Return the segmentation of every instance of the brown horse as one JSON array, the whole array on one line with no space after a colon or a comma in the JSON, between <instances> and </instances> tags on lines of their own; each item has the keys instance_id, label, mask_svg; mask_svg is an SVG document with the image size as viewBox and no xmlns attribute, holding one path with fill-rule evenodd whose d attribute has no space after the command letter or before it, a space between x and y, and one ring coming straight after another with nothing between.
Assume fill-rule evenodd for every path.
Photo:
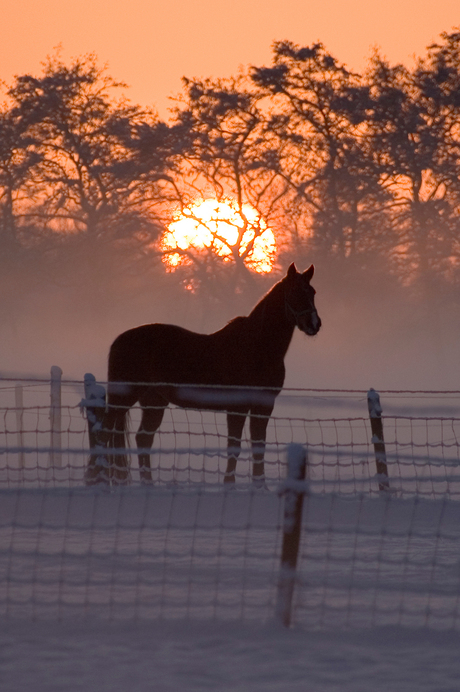
<instances>
[{"instance_id":1,"label":"brown horse","mask_svg":"<svg viewBox=\"0 0 460 692\"><path fill-rule=\"evenodd\" d=\"M301 274L292 263L285 277L273 286L247 317L237 317L217 332L208 335L196 333L177 326L162 324L148 324L126 331L116 338L110 349L108 369L108 406L104 417L102 446L111 448L88 465L86 476L88 485L99 482L127 483L130 477L125 445L128 412L138 401L142 409L142 421L136 436L141 481L151 484L150 453L155 433L161 423L165 409L170 403L183 407L226 411L228 431L228 457L225 482L233 484L245 419L250 416L250 433L253 457L253 479L256 484L263 484L266 429L276 398L283 386L285 375L284 360L296 326L308 336L316 335L322 325L314 301L315 291L310 283L314 273L313 264Z\"/></svg>"}]
</instances>

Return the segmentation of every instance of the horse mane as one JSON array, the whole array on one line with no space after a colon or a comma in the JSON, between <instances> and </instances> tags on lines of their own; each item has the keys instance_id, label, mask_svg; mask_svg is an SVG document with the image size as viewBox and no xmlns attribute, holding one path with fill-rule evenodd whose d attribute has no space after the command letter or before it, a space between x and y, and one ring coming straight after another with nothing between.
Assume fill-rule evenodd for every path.
<instances>
[{"instance_id":1,"label":"horse mane","mask_svg":"<svg viewBox=\"0 0 460 692\"><path fill-rule=\"evenodd\" d=\"M247 320L247 316L236 316L228 321L226 326L237 324L235 323L240 324Z\"/></svg>"},{"instance_id":2,"label":"horse mane","mask_svg":"<svg viewBox=\"0 0 460 692\"><path fill-rule=\"evenodd\" d=\"M259 301L254 307L247 318L257 318L264 315L266 309L267 303L273 299L275 299L282 295L284 296L284 285L285 287L284 279L282 279L273 286Z\"/></svg>"},{"instance_id":3,"label":"horse mane","mask_svg":"<svg viewBox=\"0 0 460 692\"><path fill-rule=\"evenodd\" d=\"M232 334L232 332L238 333L247 321L249 317L243 316L236 316L230 320L220 329L214 333L218 334L223 333L229 334L228 333Z\"/></svg>"}]
</instances>

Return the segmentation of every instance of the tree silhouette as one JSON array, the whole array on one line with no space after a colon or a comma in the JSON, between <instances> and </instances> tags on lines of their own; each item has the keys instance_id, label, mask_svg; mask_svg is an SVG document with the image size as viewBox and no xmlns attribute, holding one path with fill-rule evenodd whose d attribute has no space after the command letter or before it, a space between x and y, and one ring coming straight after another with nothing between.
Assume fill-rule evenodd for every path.
<instances>
[{"instance_id":1,"label":"tree silhouette","mask_svg":"<svg viewBox=\"0 0 460 692\"><path fill-rule=\"evenodd\" d=\"M186 79L170 123L161 122L152 109L141 108L118 96L121 86L89 54L65 64L58 54L48 59L40 76L17 76L0 111L0 258L4 282L20 295L28 268L34 264L36 279L91 287L89 293L121 291L119 277L138 291L148 281L171 280L223 304L242 294L260 293L264 278L256 272L255 248L269 226L276 236L277 262L283 264L283 252L322 260L324 265L352 273L389 270L404 283L417 283L430 290L460 282L460 31L444 33L412 69L391 64L375 53L365 74L353 74L319 43L301 48L286 40L275 44L271 63L225 79ZM182 244L174 240L172 228L179 215L207 228L208 242ZM198 215L196 203L210 198L216 206L228 202L234 213L218 223L212 216L206 221ZM222 231L226 224L233 237Z\"/></svg>"},{"instance_id":2,"label":"tree silhouette","mask_svg":"<svg viewBox=\"0 0 460 692\"><path fill-rule=\"evenodd\" d=\"M161 130L161 124L153 111L142 109L114 96L122 86L97 65L96 58L90 55L65 64L56 56L49 58L40 77L25 75L18 77L10 91L13 107L8 115L17 125L14 136L25 138L27 156L23 155L22 160L31 164L27 170L34 173L29 182L28 194L21 197L21 218L33 228L36 239L48 241L47 266L48 280L78 283L96 295L93 300L100 300L102 290L109 298L120 272L135 278L152 267L155 259L154 245L163 228L156 204L162 199L157 180L166 176L167 155L158 155L156 161L149 160L149 176L139 166L134 143L139 141L139 132Z\"/></svg>"},{"instance_id":3,"label":"tree silhouette","mask_svg":"<svg viewBox=\"0 0 460 692\"><path fill-rule=\"evenodd\" d=\"M391 194L390 215L396 238L393 248L393 254L402 274L429 287L452 274L458 263L458 173L458 147L456 130L459 120L458 96L460 80L458 49L456 58L447 70L444 55L445 47L433 46L427 59L419 61L415 70L411 71L400 65L391 67L383 58L375 56L370 76L375 103L372 126L374 153L384 171L379 184Z\"/></svg>"},{"instance_id":4,"label":"tree silhouette","mask_svg":"<svg viewBox=\"0 0 460 692\"><path fill-rule=\"evenodd\" d=\"M184 280L195 288L215 286L212 290L228 297L253 284L257 277L251 269L254 264L254 247L269 226L277 235L277 241L282 242L283 224L279 222L283 214L283 201L289 187L277 171L267 164L277 154L272 137L267 136L265 129L265 116L260 102L261 96L253 89L245 74L228 80L184 80L184 94L175 111L176 126L186 127L194 133L174 178L173 194L170 198L174 210L190 220L203 224L207 223L195 215L195 202L212 198L218 204L230 200L237 216L222 220L232 231L233 240L221 232L222 226L211 222L205 226L212 239L206 247L171 248L168 252L180 255ZM254 210L254 214L249 214L248 209Z\"/></svg>"},{"instance_id":5,"label":"tree silhouette","mask_svg":"<svg viewBox=\"0 0 460 692\"><path fill-rule=\"evenodd\" d=\"M34 146L35 142L28 132L28 127L18 113L5 107L0 113L0 256L3 262L10 263L15 261L23 246L20 238L26 231L24 220L21 212L22 200L31 198L34 193L33 181L36 170L41 158Z\"/></svg>"},{"instance_id":6,"label":"tree silhouette","mask_svg":"<svg viewBox=\"0 0 460 692\"><path fill-rule=\"evenodd\" d=\"M137 180L122 175L121 164L126 163L126 151L122 144L119 133L144 118L150 116L135 106L110 100L110 92L121 86L98 67L92 55L66 66L56 57L48 60L42 77L21 76L10 93L17 103L16 109L34 137L36 147L41 157L39 172L35 182L41 199L30 208L30 214L36 221L60 230L75 232L84 231L93 239L98 239L116 226L120 214L136 214L139 207L139 197L137 193Z\"/></svg>"},{"instance_id":7,"label":"tree silhouette","mask_svg":"<svg viewBox=\"0 0 460 692\"><path fill-rule=\"evenodd\" d=\"M282 146L283 154L278 161L279 170L295 191L301 215L304 220L303 234L308 248L324 256L335 257L343 260L372 249L376 236L372 231L376 215L384 203L385 193L379 185L379 171L373 158L365 123L371 115L373 106L369 88L359 75L352 74L319 44L308 47L299 47L288 41L275 43L272 67L253 68L252 77L258 87L272 95L274 107L266 128L275 132Z\"/></svg>"}]
</instances>

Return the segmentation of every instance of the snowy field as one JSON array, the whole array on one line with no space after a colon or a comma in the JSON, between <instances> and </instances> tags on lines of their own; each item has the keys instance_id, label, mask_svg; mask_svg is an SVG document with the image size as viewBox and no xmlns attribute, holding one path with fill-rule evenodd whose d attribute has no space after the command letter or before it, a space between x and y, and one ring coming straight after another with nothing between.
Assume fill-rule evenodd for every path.
<instances>
[{"instance_id":1,"label":"snowy field","mask_svg":"<svg viewBox=\"0 0 460 692\"><path fill-rule=\"evenodd\" d=\"M389 627L364 630L313 632L303 629L284 630L272 624L258 625L215 623L210 624L157 622L149 623L27 623L3 625L0 635L0 686L3 692L201 692L207 691L272 692L458 692L460 676L460 638L459 633Z\"/></svg>"},{"instance_id":2,"label":"snowy field","mask_svg":"<svg viewBox=\"0 0 460 692\"><path fill-rule=\"evenodd\" d=\"M49 406L30 401L19 413L9 401L4 406L0 469L0 692L196 690L303 690L401 692L409 691L456 692L460 689L460 420L457 399L413 411L397 402L385 403L385 430L391 493L379 491L364 399L334 403L334 412L326 400L314 398L300 416L290 398L270 423L266 490L251 489L249 443L245 436L235 491L222 492L226 434L224 421L193 412L173 412L156 444L153 487L140 487L135 458L130 488L103 490L83 487L83 477L87 454L86 427L73 392L61 440L64 452L50 462ZM285 449L291 440L309 445L311 493L305 498L301 543L290 630L285 629L274 619L282 538L283 498L276 492L286 472Z\"/></svg>"},{"instance_id":3,"label":"snowy field","mask_svg":"<svg viewBox=\"0 0 460 692\"><path fill-rule=\"evenodd\" d=\"M1 572L0 607L3 624L1 635L1 692L65 690L106 691L139 690L378 690L431 690L435 692L459 690L460 600L460 504L455 500L402 499L391 495L380 497L310 494L305 503L300 557L291 631L283 628L274 619L279 564L283 499L275 492L255 492L242 488L232 491L135 487L111 492L84 489L10 490L1 491Z\"/></svg>"}]
</instances>

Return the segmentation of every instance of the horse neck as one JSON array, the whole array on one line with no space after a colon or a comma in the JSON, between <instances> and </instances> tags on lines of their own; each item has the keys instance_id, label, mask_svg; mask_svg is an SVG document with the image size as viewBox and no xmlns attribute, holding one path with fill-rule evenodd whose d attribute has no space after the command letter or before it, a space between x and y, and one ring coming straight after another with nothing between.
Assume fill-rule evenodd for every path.
<instances>
[{"instance_id":1,"label":"horse neck","mask_svg":"<svg viewBox=\"0 0 460 692\"><path fill-rule=\"evenodd\" d=\"M287 316L285 302L285 290L283 282L279 282L269 292L255 307L248 317L257 338L261 340L265 346L270 346L280 357L284 358L293 336L294 326Z\"/></svg>"}]
</instances>

